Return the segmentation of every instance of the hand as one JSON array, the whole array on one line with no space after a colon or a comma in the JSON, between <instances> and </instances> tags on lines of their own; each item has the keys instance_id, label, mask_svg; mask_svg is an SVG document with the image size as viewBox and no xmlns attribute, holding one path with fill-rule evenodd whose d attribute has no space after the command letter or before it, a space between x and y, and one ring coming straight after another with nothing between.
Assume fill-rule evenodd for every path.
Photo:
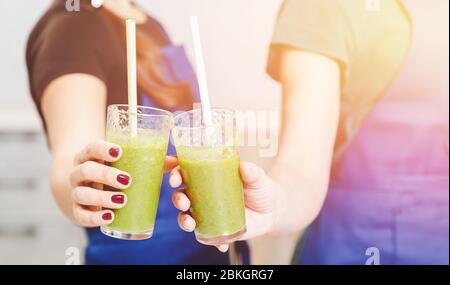
<instances>
[{"instance_id":1,"label":"hand","mask_svg":"<svg viewBox=\"0 0 450 285\"><path fill-rule=\"evenodd\" d=\"M88 227L96 227L109 224L114 220L114 213L111 209L119 209L125 206L127 202L127 197L125 193L118 191L103 191L103 185L107 185L119 190L127 189L132 184L132 177L127 173L103 164L106 162L114 162L120 159L123 150L118 145L103 141L98 141L88 145L84 148L75 156L73 168L70 175L70 182L73 188L71 197L72 205L72 213L74 221L81 226ZM177 165L177 159L174 157L166 157L166 170L170 170Z\"/></svg>"},{"instance_id":2,"label":"hand","mask_svg":"<svg viewBox=\"0 0 450 285\"><path fill-rule=\"evenodd\" d=\"M277 195L276 186L261 168L252 163L242 162L240 165L240 173L243 183L247 232L240 240L244 240L269 233L274 225L275 220L275 216L274 212ZM196 224L194 218L188 213L191 206L190 201L184 189L176 189L172 196L172 201L174 205L180 212L178 218L179 227L188 232L194 231ZM183 184L179 166L172 170L169 180L171 187L176 188ZM215 245L220 251L225 252L228 250L228 244Z\"/></svg>"}]
</instances>

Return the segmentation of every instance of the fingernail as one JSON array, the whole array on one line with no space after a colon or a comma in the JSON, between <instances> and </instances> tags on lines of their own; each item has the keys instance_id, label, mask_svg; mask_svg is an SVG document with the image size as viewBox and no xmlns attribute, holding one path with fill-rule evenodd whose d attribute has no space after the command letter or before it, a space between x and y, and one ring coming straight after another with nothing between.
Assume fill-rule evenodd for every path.
<instances>
[{"instance_id":1,"label":"fingernail","mask_svg":"<svg viewBox=\"0 0 450 285\"><path fill-rule=\"evenodd\" d=\"M102 215L102 219L105 220L111 220L112 218L112 214L110 213L106 213Z\"/></svg>"},{"instance_id":2,"label":"fingernail","mask_svg":"<svg viewBox=\"0 0 450 285\"><path fill-rule=\"evenodd\" d=\"M255 175L255 172L253 168L248 164L246 163L242 165L243 170L246 180L253 180Z\"/></svg>"},{"instance_id":3,"label":"fingernail","mask_svg":"<svg viewBox=\"0 0 450 285\"><path fill-rule=\"evenodd\" d=\"M218 247L219 251L221 251L223 253L227 252L227 247L223 245L219 245Z\"/></svg>"},{"instance_id":4,"label":"fingernail","mask_svg":"<svg viewBox=\"0 0 450 285\"><path fill-rule=\"evenodd\" d=\"M122 184L124 185L128 185L130 181L130 177L128 175L120 174L117 177L117 181Z\"/></svg>"},{"instance_id":5,"label":"fingernail","mask_svg":"<svg viewBox=\"0 0 450 285\"><path fill-rule=\"evenodd\" d=\"M123 195L117 194L119 195L114 195L111 197L111 201L114 203L119 204L123 204L125 201L125 196Z\"/></svg>"},{"instance_id":6,"label":"fingernail","mask_svg":"<svg viewBox=\"0 0 450 285\"><path fill-rule=\"evenodd\" d=\"M117 158L118 157L120 153L120 149L118 147L114 147L109 149L109 154L113 157Z\"/></svg>"}]
</instances>

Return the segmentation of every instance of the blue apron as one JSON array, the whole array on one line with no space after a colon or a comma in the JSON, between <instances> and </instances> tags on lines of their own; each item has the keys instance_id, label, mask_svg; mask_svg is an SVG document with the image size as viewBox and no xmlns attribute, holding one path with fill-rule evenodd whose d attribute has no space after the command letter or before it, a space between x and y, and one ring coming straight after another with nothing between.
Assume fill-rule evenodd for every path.
<instances>
[{"instance_id":1,"label":"blue apron","mask_svg":"<svg viewBox=\"0 0 450 285\"><path fill-rule=\"evenodd\" d=\"M432 115L427 111L420 115L425 110L437 110L421 101L410 100L399 103L385 98L372 112L346 151L333 167L329 192L320 215L307 231L296 262L303 264L372 264L376 263L383 264L449 264L449 189L448 120L440 118L431 122L426 122ZM421 124L414 124L404 118L416 117ZM406 116L399 114L403 111L411 113Z\"/></svg>"},{"instance_id":2,"label":"blue apron","mask_svg":"<svg viewBox=\"0 0 450 285\"><path fill-rule=\"evenodd\" d=\"M197 242L193 233L186 233L179 228L177 221L178 210L172 205L171 198L172 190L168 182L168 175L164 174L154 234L151 239L139 241L127 241L111 238L102 234L98 228L88 229L88 244L86 250L86 264L229 264L228 255L221 253L214 247L202 245ZM168 81L187 81L191 83L195 99L198 100L198 88L195 75L182 47L169 45L161 49L161 55L167 64L164 73ZM148 96L140 96L140 105L154 106ZM175 155L174 145L170 144L168 150L169 155Z\"/></svg>"},{"instance_id":3,"label":"blue apron","mask_svg":"<svg viewBox=\"0 0 450 285\"><path fill-rule=\"evenodd\" d=\"M448 34L436 35L430 31L441 28L441 19L448 16L443 9L433 19L429 18L430 11L425 11L421 1L399 1L411 25L411 46L400 71L379 102L371 112L347 148L332 166L329 190L320 214L309 228L301 243L296 259L299 264L449 264L449 127L448 100L448 50L441 43L448 41ZM374 53L372 63L384 57ZM386 30L385 38L390 36L390 31ZM373 20L372 16L367 15L367 21Z\"/></svg>"}]
</instances>

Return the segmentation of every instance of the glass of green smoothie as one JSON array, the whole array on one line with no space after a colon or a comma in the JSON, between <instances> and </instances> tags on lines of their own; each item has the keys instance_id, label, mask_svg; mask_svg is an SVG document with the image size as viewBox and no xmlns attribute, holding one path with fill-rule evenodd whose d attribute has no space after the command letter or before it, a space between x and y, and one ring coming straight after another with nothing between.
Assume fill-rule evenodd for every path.
<instances>
[{"instance_id":1,"label":"glass of green smoothie","mask_svg":"<svg viewBox=\"0 0 450 285\"><path fill-rule=\"evenodd\" d=\"M122 152L121 159L109 165L130 174L132 178L131 185L124 192L127 196L127 204L122 208L114 211L115 217L112 223L101 228L102 233L112 237L129 240L140 240L152 237L163 175L164 165L170 131L173 124L172 116L170 112L154 108L138 106L135 112L130 112L128 105L110 105L108 108L107 117L106 140L121 146ZM132 123L135 127L134 133L129 131Z\"/></svg>"},{"instance_id":2,"label":"glass of green smoothie","mask_svg":"<svg viewBox=\"0 0 450 285\"><path fill-rule=\"evenodd\" d=\"M186 193L191 202L190 213L196 221L195 235L197 239L203 243L213 245L233 242L241 237L246 231L243 190L239 169L240 160L236 143L236 134L235 111L223 109L212 109L212 124L206 126L201 123L202 112L200 108L192 111L182 113L174 117L174 126L172 133L184 182L187 186Z\"/></svg>"}]
</instances>

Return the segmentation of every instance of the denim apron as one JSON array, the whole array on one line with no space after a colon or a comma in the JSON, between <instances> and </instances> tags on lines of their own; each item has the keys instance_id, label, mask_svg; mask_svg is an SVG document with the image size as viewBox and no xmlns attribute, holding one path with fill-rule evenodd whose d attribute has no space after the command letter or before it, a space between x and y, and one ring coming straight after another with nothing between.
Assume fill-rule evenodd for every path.
<instances>
[{"instance_id":1,"label":"denim apron","mask_svg":"<svg viewBox=\"0 0 450 285\"><path fill-rule=\"evenodd\" d=\"M449 264L449 193L448 120L436 121L420 126L404 122L398 114L400 106L418 114L417 110L428 107L421 102L393 103L386 100L377 106L347 150L333 168L333 174L327 197L320 215L307 231L298 260L300 264L372 264L374 259L380 264Z\"/></svg>"},{"instance_id":2,"label":"denim apron","mask_svg":"<svg viewBox=\"0 0 450 285\"><path fill-rule=\"evenodd\" d=\"M86 264L229 264L228 254L220 253L215 247L203 245L197 242L193 233L187 233L180 229L177 223L178 210L172 205L171 196L173 191L168 182L168 174L164 174L154 233L151 239L139 241L127 241L111 238L102 234L99 229L88 229L89 242L86 251ZM182 46L167 45L160 50L161 59L165 64L164 76L168 82L188 81L191 85L195 100L198 101L199 95L195 74ZM141 94L139 104L153 107L154 103L145 94ZM170 143L168 150L169 155L175 155L174 146Z\"/></svg>"},{"instance_id":3,"label":"denim apron","mask_svg":"<svg viewBox=\"0 0 450 285\"><path fill-rule=\"evenodd\" d=\"M437 34L432 32L441 28L441 20L448 16L448 10L417 0L404 1L412 21L412 39L410 51L396 79L366 119L356 136L332 168L329 191L321 213L306 233L297 261L302 264L449 264L449 132L448 33Z\"/></svg>"}]
</instances>

